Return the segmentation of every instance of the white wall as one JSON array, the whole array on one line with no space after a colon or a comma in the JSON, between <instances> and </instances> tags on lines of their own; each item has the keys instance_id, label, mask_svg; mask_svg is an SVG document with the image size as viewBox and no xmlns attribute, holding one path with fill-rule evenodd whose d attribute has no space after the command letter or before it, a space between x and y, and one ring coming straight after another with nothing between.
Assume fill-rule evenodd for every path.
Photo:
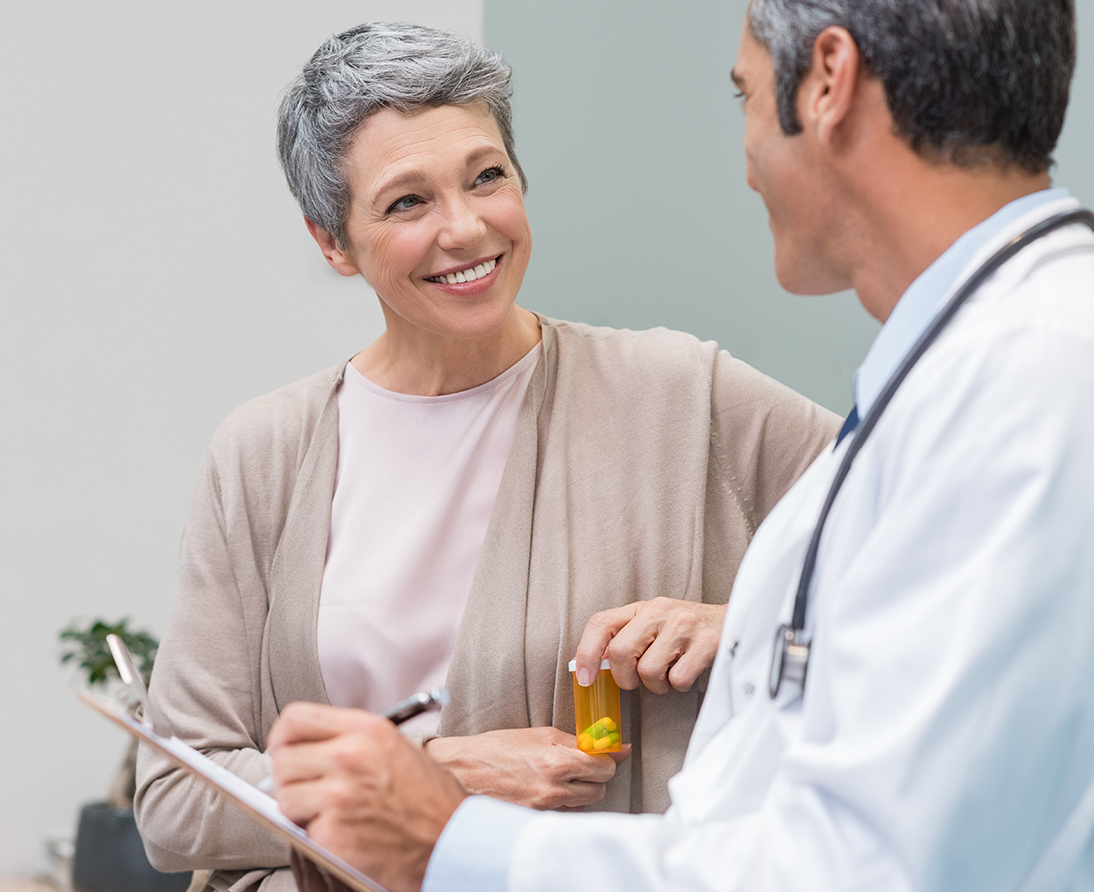
<instances>
[{"instance_id":1,"label":"white wall","mask_svg":"<svg viewBox=\"0 0 1094 892\"><path fill-rule=\"evenodd\" d=\"M326 35L369 19L407 19L462 30L482 42L483 0L348 0L228 3L206 0L167 4L130 0L4 3L0 12L0 87L4 117L0 172L3 217L0 226L0 594L2 601L0 779L0 878L31 874L44 867L43 838L72 835L79 803L101 798L124 749L123 735L76 701L57 662L56 633L75 616L129 617L161 634L173 594L177 544L198 462L214 426L235 404L343 359L369 343L383 327L374 296L357 280L347 282L329 270L304 229L277 167L273 138L275 108L281 91Z\"/></svg>"}]
</instances>

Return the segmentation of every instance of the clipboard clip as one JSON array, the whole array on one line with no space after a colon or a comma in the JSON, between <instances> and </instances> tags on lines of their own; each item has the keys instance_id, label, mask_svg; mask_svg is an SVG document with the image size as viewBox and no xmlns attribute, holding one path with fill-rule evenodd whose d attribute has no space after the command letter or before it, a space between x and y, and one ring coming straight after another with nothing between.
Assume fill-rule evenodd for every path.
<instances>
[{"instance_id":1,"label":"clipboard clip","mask_svg":"<svg viewBox=\"0 0 1094 892\"><path fill-rule=\"evenodd\" d=\"M122 682L127 701L124 705L135 715L136 707L140 708L142 721L161 737L170 738L174 736L172 727L164 715L153 705L141 675L136 669L131 655L123 640L114 634L107 634L106 640Z\"/></svg>"}]
</instances>

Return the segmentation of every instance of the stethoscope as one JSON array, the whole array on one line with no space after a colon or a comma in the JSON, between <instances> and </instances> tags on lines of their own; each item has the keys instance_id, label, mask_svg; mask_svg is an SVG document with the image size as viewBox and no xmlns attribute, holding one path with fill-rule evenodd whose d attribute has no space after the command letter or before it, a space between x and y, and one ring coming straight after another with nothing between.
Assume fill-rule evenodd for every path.
<instances>
[{"instance_id":1,"label":"stethoscope","mask_svg":"<svg viewBox=\"0 0 1094 892\"><path fill-rule=\"evenodd\" d=\"M920 337L889 380L860 424L842 460L826 497L807 550L795 598L791 622L780 625L776 634L769 681L769 693L772 699L777 696L784 680L799 685L804 690L811 644L804 635L808 599L823 529L834 502L855 458L862 448L891 399L910 371L971 295L998 269L1027 246L1059 228L1077 223L1084 223L1094 231L1094 213L1088 210L1076 210L1054 216L1032 227L1011 241L987 260L952 297Z\"/></svg>"}]
</instances>

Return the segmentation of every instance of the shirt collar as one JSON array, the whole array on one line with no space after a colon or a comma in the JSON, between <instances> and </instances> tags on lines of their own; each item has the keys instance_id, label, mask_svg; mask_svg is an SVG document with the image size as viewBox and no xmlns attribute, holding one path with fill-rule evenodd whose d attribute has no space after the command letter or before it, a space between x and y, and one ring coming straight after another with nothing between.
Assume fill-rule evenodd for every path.
<instances>
[{"instance_id":1,"label":"shirt collar","mask_svg":"<svg viewBox=\"0 0 1094 892\"><path fill-rule=\"evenodd\" d=\"M864 417L899 364L934 318L961 280L970 262L983 247L1018 219L1048 204L1070 198L1065 188L1053 188L1028 195L1011 202L981 223L966 232L911 284L898 302L873 343L863 362L855 372L852 386L859 419Z\"/></svg>"}]
</instances>

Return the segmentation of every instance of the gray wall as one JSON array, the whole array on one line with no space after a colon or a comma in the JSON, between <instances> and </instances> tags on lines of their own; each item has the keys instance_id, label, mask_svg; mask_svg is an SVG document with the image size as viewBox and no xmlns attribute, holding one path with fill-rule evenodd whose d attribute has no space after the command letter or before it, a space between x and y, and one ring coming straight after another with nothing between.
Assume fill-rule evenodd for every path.
<instances>
[{"instance_id":1,"label":"gray wall","mask_svg":"<svg viewBox=\"0 0 1094 892\"><path fill-rule=\"evenodd\" d=\"M273 145L274 110L281 91L325 36L368 19L411 18L464 31L482 41L482 0L281 0L243 3L200 0L171 4L118 0L98 3L17 1L0 5L0 87L5 112L0 187L5 212L0 223L0 398L3 420L0 471L0 591L2 598L0 781L0 879L39 871L45 835L72 836L79 803L101 798L124 750L125 736L77 701L57 660L56 633L75 616L131 619L162 634L173 595L177 545L198 464L213 428L239 402L346 358L372 341L383 328L376 300L359 279L346 281L329 269L305 230L277 166Z\"/></svg>"},{"instance_id":2,"label":"gray wall","mask_svg":"<svg viewBox=\"0 0 1094 892\"><path fill-rule=\"evenodd\" d=\"M741 358L842 414L851 407L850 378L879 328L849 293L825 297L796 297L782 291L774 277L772 243L762 202L744 183L743 117L728 76L736 55L747 0L694 0L670 5L656 0L486 0L486 42L504 54L516 71L515 122L518 154L531 182L527 202L536 244L521 299L526 306L564 318L631 328L665 325L717 341ZM1079 0L1081 57L1071 111L1060 152L1057 179L1086 202L1094 202L1094 170L1090 164L1094 122L1094 0Z\"/></svg>"},{"instance_id":3,"label":"gray wall","mask_svg":"<svg viewBox=\"0 0 1094 892\"><path fill-rule=\"evenodd\" d=\"M1058 165L1053 175L1056 184L1066 186L1088 207L1094 207L1094 0L1076 0L1078 23L1078 61L1068 114L1056 155Z\"/></svg>"}]
</instances>

